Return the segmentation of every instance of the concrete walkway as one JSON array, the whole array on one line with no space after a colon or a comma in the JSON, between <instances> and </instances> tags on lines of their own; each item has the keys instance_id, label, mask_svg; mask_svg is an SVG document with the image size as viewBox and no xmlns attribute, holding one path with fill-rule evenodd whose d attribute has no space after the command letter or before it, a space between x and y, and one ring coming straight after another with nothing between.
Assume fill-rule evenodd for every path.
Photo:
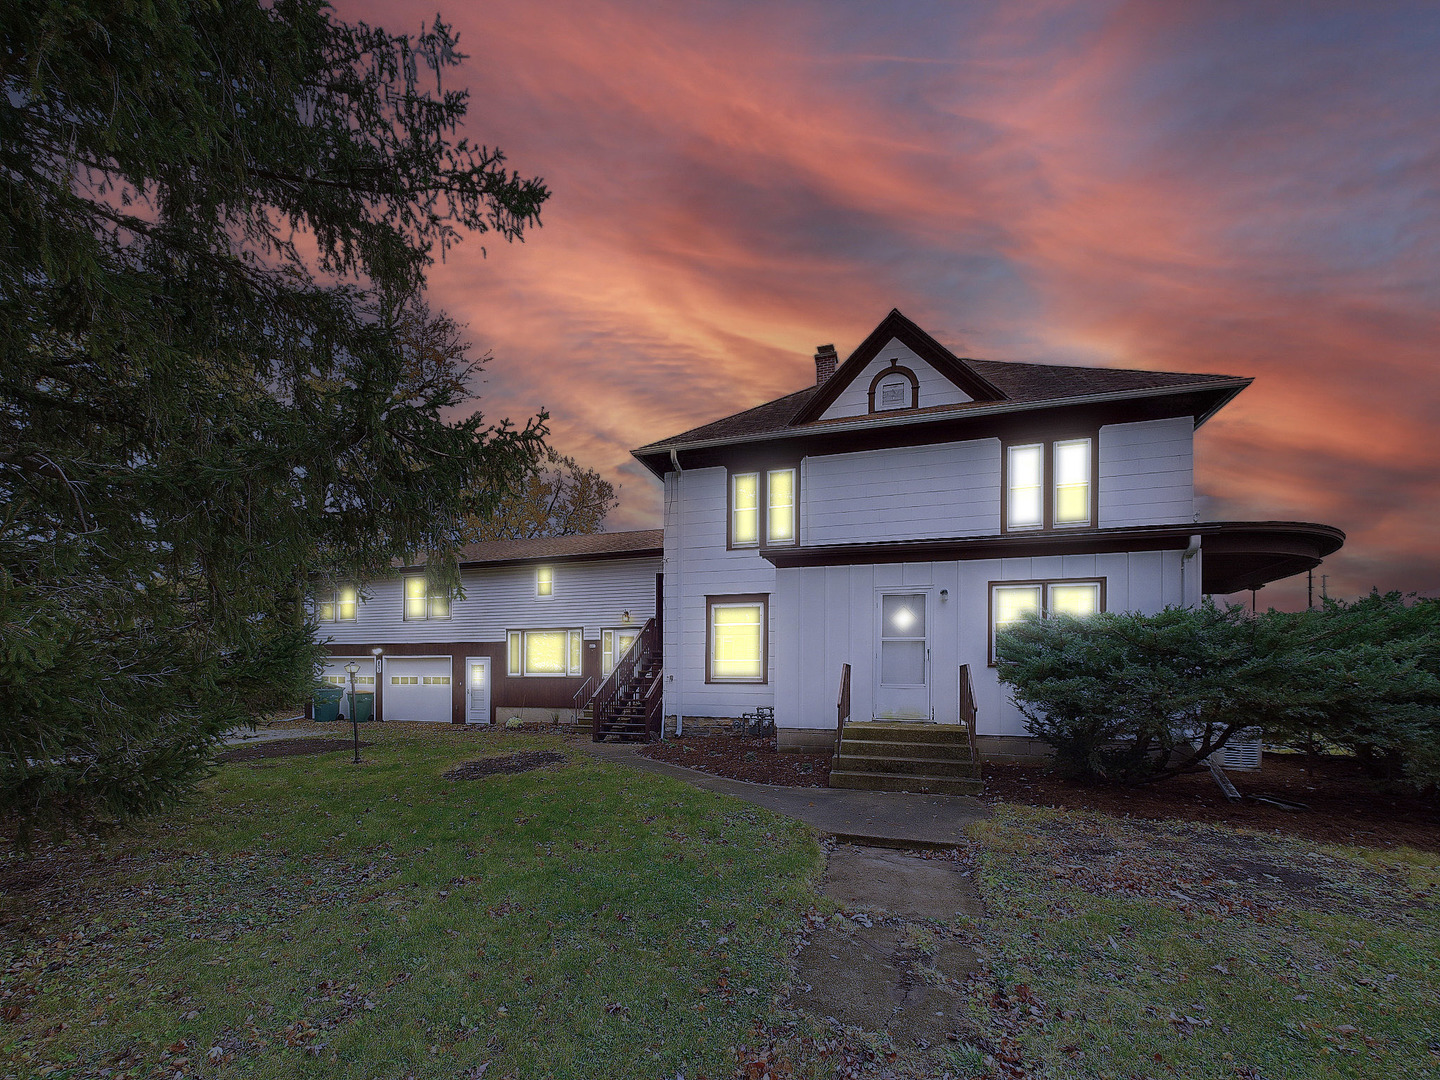
<instances>
[{"instance_id":1,"label":"concrete walkway","mask_svg":"<svg viewBox=\"0 0 1440 1080\"><path fill-rule=\"evenodd\" d=\"M808 823L822 833L843 841L871 846L906 848L949 848L965 843L964 827L989 815L986 806L976 798L822 788L798 788L757 784L720 777L640 756L634 744L597 744L585 740L574 745L602 759L644 771L666 775L705 790L730 795Z\"/></svg>"}]
</instances>

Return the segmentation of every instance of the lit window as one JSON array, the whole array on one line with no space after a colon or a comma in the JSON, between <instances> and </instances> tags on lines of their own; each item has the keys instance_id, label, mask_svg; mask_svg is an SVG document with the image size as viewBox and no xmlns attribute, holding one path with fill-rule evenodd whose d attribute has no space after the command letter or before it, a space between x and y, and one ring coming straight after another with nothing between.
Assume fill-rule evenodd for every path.
<instances>
[{"instance_id":1,"label":"lit window","mask_svg":"<svg viewBox=\"0 0 1440 1080\"><path fill-rule=\"evenodd\" d=\"M537 567L536 572L536 597L551 597L553 593L553 567Z\"/></svg>"},{"instance_id":2,"label":"lit window","mask_svg":"<svg viewBox=\"0 0 1440 1080\"><path fill-rule=\"evenodd\" d=\"M509 674L525 676L563 676L580 674L583 660L583 635L580 629L558 630L512 631L507 634Z\"/></svg>"},{"instance_id":3,"label":"lit window","mask_svg":"<svg viewBox=\"0 0 1440 1080\"><path fill-rule=\"evenodd\" d=\"M767 511L767 544L789 544L795 542L795 486L796 470L792 468L769 471L767 475L768 506Z\"/></svg>"},{"instance_id":4,"label":"lit window","mask_svg":"<svg viewBox=\"0 0 1440 1080\"><path fill-rule=\"evenodd\" d=\"M995 632L1032 614L1046 619L1058 615L1084 617L1099 612L1102 608L1100 581L1057 581L1017 584L997 584L992 586L991 658L993 664Z\"/></svg>"},{"instance_id":5,"label":"lit window","mask_svg":"<svg viewBox=\"0 0 1440 1080\"><path fill-rule=\"evenodd\" d=\"M344 621L356 621L358 599L356 586L340 586L336 591L330 594L318 603L318 619L323 622Z\"/></svg>"},{"instance_id":6,"label":"lit window","mask_svg":"<svg viewBox=\"0 0 1440 1080\"><path fill-rule=\"evenodd\" d=\"M1055 481L1054 504L1054 520L1057 525L1089 524L1091 516L1090 508L1091 442L1088 438L1055 443L1054 448L1054 471Z\"/></svg>"},{"instance_id":7,"label":"lit window","mask_svg":"<svg viewBox=\"0 0 1440 1080\"><path fill-rule=\"evenodd\" d=\"M445 619L450 617L450 605L448 599L444 593L431 589L424 575L405 576L404 583L404 620Z\"/></svg>"},{"instance_id":8,"label":"lit window","mask_svg":"<svg viewBox=\"0 0 1440 1080\"><path fill-rule=\"evenodd\" d=\"M759 473L739 473L732 476L731 509L732 518L731 537L733 546L758 546L759 536Z\"/></svg>"},{"instance_id":9,"label":"lit window","mask_svg":"<svg viewBox=\"0 0 1440 1080\"><path fill-rule=\"evenodd\" d=\"M1038 445L1012 446L1008 448L1008 491L1007 524L1008 528L1037 528L1042 526L1043 446Z\"/></svg>"},{"instance_id":10,"label":"lit window","mask_svg":"<svg viewBox=\"0 0 1440 1080\"><path fill-rule=\"evenodd\" d=\"M742 602L712 601L710 605L710 643L707 678L711 681L765 682L765 603L760 600L747 600Z\"/></svg>"}]
</instances>

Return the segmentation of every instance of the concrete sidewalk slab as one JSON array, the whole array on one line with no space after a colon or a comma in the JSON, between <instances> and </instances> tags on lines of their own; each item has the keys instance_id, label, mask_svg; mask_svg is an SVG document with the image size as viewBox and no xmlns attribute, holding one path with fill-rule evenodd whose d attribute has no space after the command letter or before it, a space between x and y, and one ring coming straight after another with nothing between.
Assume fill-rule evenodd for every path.
<instances>
[{"instance_id":1,"label":"concrete sidewalk slab","mask_svg":"<svg viewBox=\"0 0 1440 1080\"><path fill-rule=\"evenodd\" d=\"M901 851L844 845L836 847L830 854L820 892L849 910L885 911L902 917L951 922L957 914L978 918L983 915L983 906L972 879L961 872L956 863L941 859L928 859Z\"/></svg>"},{"instance_id":2,"label":"concrete sidewalk slab","mask_svg":"<svg viewBox=\"0 0 1440 1080\"><path fill-rule=\"evenodd\" d=\"M585 742L576 743L577 747L601 759L678 779L705 790L729 795L797 819L838 840L871 846L944 849L965 844L965 827L988 816L988 808L975 797L943 796L844 789L783 787L736 781L640 756L635 745Z\"/></svg>"}]
</instances>

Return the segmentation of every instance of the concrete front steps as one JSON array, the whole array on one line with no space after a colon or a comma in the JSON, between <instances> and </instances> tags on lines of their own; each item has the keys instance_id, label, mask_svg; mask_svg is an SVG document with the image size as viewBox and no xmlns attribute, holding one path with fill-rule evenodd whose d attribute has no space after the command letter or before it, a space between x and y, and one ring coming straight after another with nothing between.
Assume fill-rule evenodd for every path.
<instances>
[{"instance_id":1,"label":"concrete front steps","mask_svg":"<svg viewBox=\"0 0 1440 1080\"><path fill-rule=\"evenodd\" d=\"M959 725L910 722L854 721L844 725L839 755L832 762L829 786L835 788L955 795L978 795L984 791L978 762L972 759L966 728Z\"/></svg>"}]
</instances>

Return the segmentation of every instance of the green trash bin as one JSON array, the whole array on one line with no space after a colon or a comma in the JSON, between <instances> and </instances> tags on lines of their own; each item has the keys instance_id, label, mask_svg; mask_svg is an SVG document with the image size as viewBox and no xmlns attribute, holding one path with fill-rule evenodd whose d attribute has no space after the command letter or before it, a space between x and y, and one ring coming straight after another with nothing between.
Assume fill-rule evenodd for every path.
<instances>
[{"instance_id":1,"label":"green trash bin","mask_svg":"<svg viewBox=\"0 0 1440 1080\"><path fill-rule=\"evenodd\" d=\"M336 720L341 707L343 692L338 686L322 686L315 691L313 697L313 708L314 720L318 722L332 722Z\"/></svg>"},{"instance_id":2,"label":"green trash bin","mask_svg":"<svg viewBox=\"0 0 1440 1080\"><path fill-rule=\"evenodd\" d=\"M357 691L354 696L354 706L355 720L361 724L372 720L374 715L375 696L373 692L361 692Z\"/></svg>"}]
</instances>

